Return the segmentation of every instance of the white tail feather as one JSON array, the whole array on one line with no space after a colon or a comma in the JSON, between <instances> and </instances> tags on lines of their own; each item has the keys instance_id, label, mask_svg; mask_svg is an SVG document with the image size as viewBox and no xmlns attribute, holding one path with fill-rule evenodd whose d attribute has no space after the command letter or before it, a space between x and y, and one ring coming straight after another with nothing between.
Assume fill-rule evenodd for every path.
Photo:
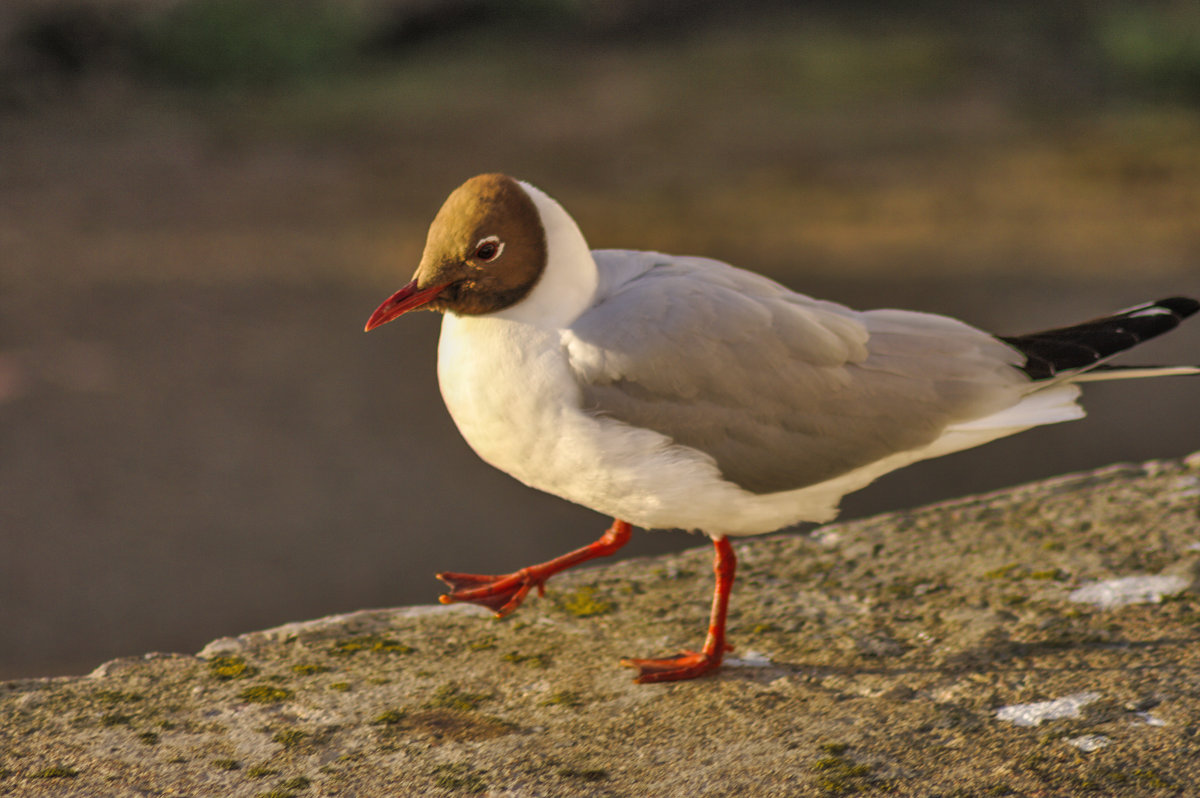
<instances>
[{"instance_id":1,"label":"white tail feather","mask_svg":"<svg viewBox=\"0 0 1200 798\"><path fill-rule=\"evenodd\" d=\"M958 431L1012 429L1014 432L1036 426L1082 418L1085 414L1084 409L1076 403L1081 391L1071 383L1060 383L1031 393L1015 405L985 417L954 425L948 430Z\"/></svg>"},{"instance_id":2,"label":"white tail feather","mask_svg":"<svg viewBox=\"0 0 1200 798\"><path fill-rule=\"evenodd\" d=\"M1184 375L1195 375L1200 374L1200 366L1165 366L1161 367L1106 369L1089 371L1066 378L1070 383L1102 381Z\"/></svg>"}]
</instances>

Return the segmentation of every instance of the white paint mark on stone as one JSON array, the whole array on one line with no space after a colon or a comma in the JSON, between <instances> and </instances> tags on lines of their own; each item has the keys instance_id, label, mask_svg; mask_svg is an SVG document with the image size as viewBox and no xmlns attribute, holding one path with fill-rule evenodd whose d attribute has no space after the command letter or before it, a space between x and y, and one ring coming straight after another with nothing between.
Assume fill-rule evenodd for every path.
<instances>
[{"instance_id":1,"label":"white paint mark on stone","mask_svg":"<svg viewBox=\"0 0 1200 798\"><path fill-rule=\"evenodd\" d=\"M1082 708L1100 698L1100 694L1095 692L1081 692L1049 701L1005 706L997 710L997 719L1010 722L1019 726L1036 726L1047 720L1078 717Z\"/></svg>"},{"instance_id":2,"label":"white paint mark on stone","mask_svg":"<svg viewBox=\"0 0 1200 798\"><path fill-rule=\"evenodd\" d=\"M1143 711L1134 713L1134 718L1143 723L1150 726L1161 727L1167 725L1165 721L1155 716L1148 712Z\"/></svg>"},{"instance_id":3,"label":"white paint mark on stone","mask_svg":"<svg viewBox=\"0 0 1200 798\"><path fill-rule=\"evenodd\" d=\"M813 531L810 535L811 539L823 546L835 546L841 542L841 535L836 529L824 528L820 528Z\"/></svg>"},{"instance_id":4,"label":"white paint mark on stone","mask_svg":"<svg viewBox=\"0 0 1200 798\"><path fill-rule=\"evenodd\" d=\"M1070 593L1068 599L1075 602L1092 604L1102 609L1110 609L1132 604L1149 603L1160 603L1164 597L1178 593L1187 588L1190 582L1183 577L1170 575L1140 575L1107 580L1087 585Z\"/></svg>"},{"instance_id":5,"label":"white paint mark on stone","mask_svg":"<svg viewBox=\"0 0 1200 798\"><path fill-rule=\"evenodd\" d=\"M768 655L762 653L751 651L747 651L739 657L726 657L723 661L725 666L732 667L766 667L773 664Z\"/></svg>"},{"instance_id":6,"label":"white paint mark on stone","mask_svg":"<svg viewBox=\"0 0 1200 798\"><path fill-rule=\"evenodd\" d=\"M1067 739L1066 742L1084 752L1089 753L1099 750L1111 744L1112 740L1104 735L1092 734L1089 734Z\"/></svg>"}]
</instances>

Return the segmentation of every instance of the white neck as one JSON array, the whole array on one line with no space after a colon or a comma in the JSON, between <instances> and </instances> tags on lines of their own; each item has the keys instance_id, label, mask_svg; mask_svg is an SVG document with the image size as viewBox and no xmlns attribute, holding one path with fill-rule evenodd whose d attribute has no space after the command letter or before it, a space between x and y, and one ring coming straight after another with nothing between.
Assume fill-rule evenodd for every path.
<instances>
[{"instance_id":1,"label":"white neck","mask_svg":"<svg viewBox=\"0 0 1200 798\"><path fill-rule=\"evenodd\" d=\"M527 296L516 304L489 315L544 327L560 328L570 326L593 302L598 282L597 268L587 243L575 222L558 203L536 187L524 182L519 182L538 210L546 238L547 262L541 277Z\"/></svg>"}]
</instances>

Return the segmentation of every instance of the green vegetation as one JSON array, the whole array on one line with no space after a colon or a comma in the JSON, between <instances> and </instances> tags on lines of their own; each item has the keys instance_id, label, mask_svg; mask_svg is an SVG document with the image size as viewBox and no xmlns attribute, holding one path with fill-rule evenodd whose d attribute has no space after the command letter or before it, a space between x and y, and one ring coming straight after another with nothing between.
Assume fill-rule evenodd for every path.
<instances>
[{"instance_id":1,"label":"green vegetation","mask_svg":"<svg viewBox=\"0 0 1200 798\"><path fill-rule=\"evenodd\" d=\"M556 772L561 777L580 780L587 782L598 782L608 780L610 777L606 770L599 768L579 768L565 767L560 769Z\"/></svg>"},{"instance_id":2,"label":"green vegetation","mask_svg":"<svg viewBox=\"0 0 1200 798\"><path fill-rule=\"evenodd\" d=\"M245 661L243 657L233 656L218 656L209 661L208 665L209 673L213 678L223 681L249 677L258 674L258 669Z\"/></svg>"},{"instance_id":3,"label":"green vegetation","mask_svg":"<svg viewBox=\"0 0 1200 798\"><path fill-rule=\"evenodd\" d=\"M1020 563L1013 562L988 571L984 573L984 577L988 579L1001 579L1016 578L1014 572L1020 567Z\"/></svg>"},{"instance_id":4,"label":"green vegetation","mask_svg":"<svg viewBox=\"0 0 1200 798\"><path fill-rule=\"evenodd\" d=\"M304 740L310 736L308 733L299 729L290 728L282 730L274 734L272 738L274 742L278 743L286 749L296 747Z\"/></svg>"},{"instance_id":5,"label":"green vegetation","mask_svg":"<svg viewBox=\"0 0 1200 798\"><path fill-rule=\"evenodd\" d=\"M31 774L29 778L42 779L75 778L79 776L79 771L75 767L61 765L47 767Z\"/></svg>"},{"instance_id":6,"label":"green vegetation","mask_svg":"<svg viewBox=\"0 0 1200 798\"><path fill-rule=\"evenodd\" d=\"M292 672L304 676L308 676L331 671L331 667L325 665L312 663L298 663L291 667Z\"/></svg>"},{"instance_id":7,"label":"green vegetation","mask_svg":"<svg viewBox=\"0 0 1200 798\"><path fill-rule=\"evenodd\" d=\"M531 654L526 654L516 651L512 651L505 654L502 658L504 661L516 664L525 664L534 668L544 668L549 667L551 660L550 655L545 653Z\"/></svg>"},{"instance_id":8,"label":"green vegetation","mask_svg":"<svg viewBox=\"0 0 1200 798\"><path fill-rule=\"evenodd\" d=\"M413 653L415 649L394 639L375 635L365 635L336 641L329 653L340 655L349 655L364 651L380 653L389 653L408 654Z\"/></svg>"},{"instance_id":9,"label":"green vegetation","mask_svg":"<svg viewBox=\"0 0 1200 798\"><path fill-rule=\"evenodd\" d=\"M271 790L260 793L255 798L296 798L296 794L280 786Z\"/></svg>"},{"instance_id":10,"label":"green vegetation","mask_svg":"<svg viewBox=\"0 0 1200 798\"><path fill-rule=\"evenodd\" d=\"M401 724L406 716L405 710L386 710L371 721L371 725L392 726Z\"/></svg>"},{"instance_id":11,"label":"green vegetation","mask_svg":"<svg viewBox=\"0 0 1200 798\"><path fill-rule=\"evenodd\" d=\"M463 711L475 711L480 704L492 697L490 693L471 693L460 690L454 684L446 684L436 690L427 706L431 708L445 708Z\"/></svg>"},{"instance_id":12,"label":"green vegetation","mask_svg":"<svg viewBox=\"0 0 1200 798\"><path fill-rule=\"evenodd\" d=\"M482 775L487 771L481 771L466 764L456 763L441 765L435 768L432 773L437 786L446 789L469 793L476 793L485 791L488 786Z\"/></svg>"},{"instance_id":13,"label":"green vegetation","mask_svg":"<svg viewBox=\"0 0 1200 798\"><path fill-rule=\"evenodd\" d=\"M256 685L242 690L238 695L239 699L246 702L267 704L272 703L278 703L290 700L294 695L293 691L289 689L267 685Z\"/></svg>"},{"instance_id":14,"label":"green vegetation","mask_svg":"<svg viewBox=\"0 0 1200 798\"><path fill-rule=\"evenodd\" d=\"M1200 7L1193 3L1120 5L1099 19L1094 34L1103 64L1116 88L1128 93L1172 98L1200 104Z\"/></svg>"},{"instance_id":15,"label":"green vegetation","mask_svg":"<svg viewBox=\"0 0 1200 798\"><path fill-rule=\"evenodd\" d=\"M308 0L281 3L268 0L187 0L170 5L165 12L153 17L139 29L135 46L143 66L150 72L187 85L206 87L259 85L291 82L344 68L353 60L366 34L354 5L326 0Z\"/></svg>"},{"instance_id":16,"label":"green vegetation","mask_svg":"<svg viewBox=\"0 0 1200 798\"><path fill-rule=\"evenodd\" d=\"M588 617L602 615L612 612L613 606L609 601L595 598L596 590L593 586L585 586L561 598L559 603L564 610L578 617Z\"/></svg>"},{"instance_id":17,"label":"green vegetation","mask_svg":"<svg viewBox=\"0 0 1200 798\"><path fill-rule=\"evenodd\" d=\"M553 693L541 702L541 706L562 706L575 708L583 705L583 700L578 692L569 690L563 690Z\"/></svg>"},{"instance_id":18,"label":"green vegetation","mask_svg":"<svg viewBox=\"0 0 1200 798\"><path fill-rule=\"evenodd\" d=\"M858 792L869 784L870 769L867 765L855 763L838 753L825 756L813 763L810 769L818 775L817 786L824 795L842 795ZM841 746L838 751L844 752L846 746Z\"/></svg>"}]
</instances>

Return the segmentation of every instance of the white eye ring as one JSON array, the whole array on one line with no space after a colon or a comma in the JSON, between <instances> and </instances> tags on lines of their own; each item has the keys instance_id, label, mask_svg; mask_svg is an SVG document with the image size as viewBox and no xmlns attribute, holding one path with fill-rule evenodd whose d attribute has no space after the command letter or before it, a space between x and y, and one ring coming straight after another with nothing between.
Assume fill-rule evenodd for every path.
<instances>
[{"instance_id":1,"label":"white eye ring","mask_svg":"<svg viewBox=\"0 0 1200 798\"><path fill-rule=\"evenodd\" d=\"M500 257L504 249L505 244L497 235L491 235L479 240L475 246L474 253L474 257L483 262L490 262L494 261Z\"/></svg>"}]
</instances>

